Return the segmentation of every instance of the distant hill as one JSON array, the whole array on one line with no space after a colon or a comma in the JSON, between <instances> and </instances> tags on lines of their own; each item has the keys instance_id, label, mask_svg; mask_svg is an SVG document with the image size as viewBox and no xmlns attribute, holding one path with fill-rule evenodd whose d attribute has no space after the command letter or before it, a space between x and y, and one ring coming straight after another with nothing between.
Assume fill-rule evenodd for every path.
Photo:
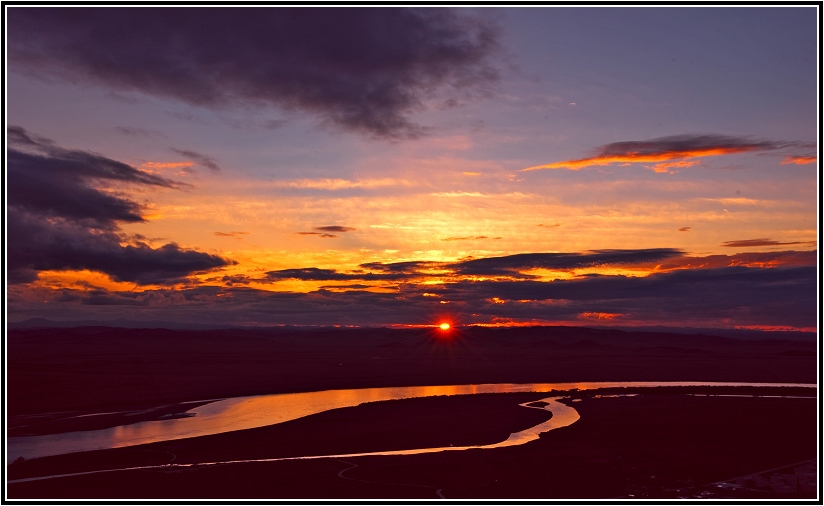
<instances>
[{"instance_id":1,"label":"distant hill","mask_svg":"<svg viewBox=\"0 0 824 506\"><path fill-rule=\"evenodd\" d=\"M8 330L64 328L89 327L105 327L139 329L143 328L181 330L262 329L299 329L330 330L334 327L315 327L285 326L266 327L193 323L161 321L139 321L124 319L102 320L55 321L42 318L34 318L6 324ZM613 330L628 332L659 333L689 335L699 335L725 337L739 339L753 339L768 340L777 339L815 342L818 334L811 332L789 331L763 331L755 330L654 326L636 327L614 326L569 327L571 329L591 329L596 331ZM530 328L538 330L543 326L521 327L521 333ZM473 327L477 332L482 328Z\"/></svg>"}]
</instances>

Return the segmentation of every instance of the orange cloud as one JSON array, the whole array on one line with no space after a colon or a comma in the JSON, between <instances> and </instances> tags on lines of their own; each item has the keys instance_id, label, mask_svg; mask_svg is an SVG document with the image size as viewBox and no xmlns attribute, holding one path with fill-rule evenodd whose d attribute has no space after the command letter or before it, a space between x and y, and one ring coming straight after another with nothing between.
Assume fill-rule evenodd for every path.
<instances>
[{"instance_id":1,"label":"orange cloud","mask_svg":"<svg viewBox=\"0 0 824 506\"><path fill-rule=\"evenodd\" d=\"M689 158L713 156L733 154L751 151L753 149L737 148L716 148L710 149L687 151L679 151L651 154L632 153L616 156L600 156L559 162L522 169L524 171L530 171L544 169L563 169L578 170L582 168L593 166L604 166L616 163L643 163L656 162Z\"/></svg>"},{"instance_id":2,"label":"orange cloud","mask_svg":"<svg viewBox=\"0 0 824 506\"><path fill-rule=\"evenodd\" d=\"M192 162L189 161L185 162L147 162L142 164L142 168L143 167L158 169L169 169L190 167L195 164Z\"/></svg>"},{"instance_id":3,"label":"orange cloud","mask_svg":"<svg viewBox=\"0 0 824 506\"><path fill-rule=\"evenodd\" d=\"M528 171L546 169L561 169L578 170L585 167L609 165L615 163L621 164L636 163L653 163L702 157L725 155L749 152L774 150L799 145L799 143L779 143L771 141L755 141L743 138L711 134L703 135L683 135L657 138L646 141L627 141L608 144L597 149L595 156L552 163L525 168L521 171ZM661 168L654 167L654 170L661 172L666 171L666 164L660 163ZM676 162L694 164L699 162Z\"/></svg>"},{"instance_id":4,"label":"orange cloud","mask_svg":"<svg viewBox=\"0 0 824 506\"><path fill-rule=\"evenodd\" d=\"M664 173L669 172L669 169L676 168L686 168L694 166L701 163L698 161L680 161L674 162L660 163L648 168L650 168L656 172L660 173Z\"/></svg>"},{"instance_id":5,"label":"orange cloud","mask_svg":"<svg viewBox=\"0 0 824 506\"><path fill-rule=\"evenodd\" d=\"M781 163L782 165L791 164L797 164L799 165L816 163L818 159L814 156L787 156Z\"/></svg>"},{"instance_id":6,"label":"orange cloud","mask_svg":"<svg viewBox=\"0 0 824 506\"><path fill-rule=\"evenodd\" d=\"M593 312L583 312L578 315L579 318L586 319L613 319L623 317L627 315L623 314L617 313Z\"/></svg>"}]
</instances>

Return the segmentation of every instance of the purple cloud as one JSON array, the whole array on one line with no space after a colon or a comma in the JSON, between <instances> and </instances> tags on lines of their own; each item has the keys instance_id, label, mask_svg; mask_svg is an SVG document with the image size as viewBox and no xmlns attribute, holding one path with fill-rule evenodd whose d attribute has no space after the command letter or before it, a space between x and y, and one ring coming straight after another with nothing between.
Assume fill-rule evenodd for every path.
<instances>
[{"instance_id":1,"label":"purple cloud","mask_svg":"<svg viewBox=\"0 0 824 506\"><path fill-rule=\"evenodd\" d=\"M444 8L201 8L91 8L17 7L7 10L9 69L38 76L56 77L79 83L92 83L120 91L131 91L174 99L205 107L274 105L283 109L310 112L329 124L376 137L390 138L417 137L425 130L408 116L423 108L423 100L440 92L466 94L496 80L497 72L489 60L498 46L498 27L490 20L464 11Z\"/></svg>"}]
</instances>

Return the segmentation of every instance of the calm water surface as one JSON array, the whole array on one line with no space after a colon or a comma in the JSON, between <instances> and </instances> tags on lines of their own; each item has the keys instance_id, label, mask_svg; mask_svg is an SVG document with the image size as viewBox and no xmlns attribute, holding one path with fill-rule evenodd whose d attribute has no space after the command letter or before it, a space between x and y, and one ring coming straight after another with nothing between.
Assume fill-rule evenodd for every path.
<instances>
[{"instance_id":1,"label":"calm water surface","mask_svg":"<svg viewBox=\"0 0 824 506\"><path fill-rule=\"evenodd\" d=\"M31 458L75 452L122 447L215 434L276 424L337 408L349 407L369 402L435 396L488 393L543 392L574 389L584 390L612 387L703 386L757 386L816 387L808 384L695 382L591 382L577 383L491 384L352 389L230 398L199 406L186 412L192 417L150 421L91 431L79 431L50 435L7 438L7 464L18 457ZM500 445L522 444L562 422L574 423L578 415L575 410L554 400L545 408L553 412L553 418L545 423L513 435ZM449 447L448 449L463 449L476 447ZM407 450L419 453L424 450Z\"/></svg>"}]
</instances>

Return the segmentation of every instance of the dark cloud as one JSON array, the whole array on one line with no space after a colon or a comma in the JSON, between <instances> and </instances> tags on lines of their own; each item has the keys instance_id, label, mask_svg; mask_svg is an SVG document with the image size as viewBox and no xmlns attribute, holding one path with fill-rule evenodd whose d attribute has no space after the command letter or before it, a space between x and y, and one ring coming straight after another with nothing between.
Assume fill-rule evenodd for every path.
<instances>
[{"instance_id":1,"label":"dark cloud","mask_svg":"<svg viewBox=\"0 0 824 506\"><path fill-rule=\"evenodd\" d=\"M352 227L342 226L332 225L334 226L327 226L315 227L312 229L325 232L336 232L343 233L351 231L355 231L356 229Z\"/></svg>"},{"instance_id":2,"label":"dark cloud","mask_svg":"<svg viewBox=\"0 0 824 506\"><path fill-rule=\"evenodd\" d=\"M193 160L198 164L207 168L214 173L221 172L221 167L217 164L215 159L206 155L194 151L171 148L172 151L187 157Z\"/></svg>"},{"instance_id":3,"label":"dark cloud","mask_svg":"<svg viewBox=\"0 0 824 506\"><path fill-rule=\"evenodd\" d=\"M266 280L273 281L288 279L294 279L306 281L336 281L359 280L371 281L388 280L401 280L416 276L416 274L396 273L385 273L355 272L345 273L330 269L313 268L289 269L266 272Z\"/></svg>"},{"instance_id":4,"label":"dark cloud","mask_svg":"<svg viewBox=\"0 0 824 506\"><path fill-rule=\"evenodd\" d=\"M430 269L434 269L442 267L444 264L439 262L425 261L409 261L384 264L386 263L374 262L361 264L358 266L366 269L389 273L401 273L408 274L417 273L423 270Z\"/></svg>"},{"instance_id":5,"label":"dark cloud","mask_svg":"<svg viewBox=\"0 0 824 506\"><path fill-rule=\"evenodd\" d=\"M166 284L180 281L190 274L210 270L234 263L218 256L181 248L172 242L156 249L140 242L122 247L120 234L115 230L110 231L90 228L76 221L58 218L47 218L10 207L7 214L8 226L7 256L10 282L29 282L36 279L38 270L89 270L103 272L115 280L146 284Z\"/></svg>"},{"instance_id":6,"label":"dark cloud","mask_svg":"<svg viewBox=\"0 0 824 506\"><path fill-rule=\"evenodd\" d=\"M514 287L527 287L532 285L522 284L527 280L534 280L535 286L543 286L545 282L540 281L538 276L527 275L522 272L537 268L569 270L601 266L616 266L655 263L663 270L686 269L716 269L728 267L786 267L815 265L815 252L799 252L793 251L762 253L745 253L733 255L717 255L705 257L688 257L681 250L672 248L631 250L601 250L583 253L535 253L476 259L466 259L455 263L423 261L388 263L372 262L359 265L361 269L347 272L312 267L297 269L287 269L267 272L264 279L268 281L291 279L310 281L404 281L411 284L428 279L445 277L452 280L450 286L454 286L464 276L497 276L496 284L508 278ZM597 274L576 277L576 280L592 278L615 278ZM436 288L429 285L420 285L430 292ZM506 286L501 283L494 286Z\"/></svg>"},{"instance_id":7,"label":"dark cloud","mask_svg":"<svg viewBox=\"0 0 824 506\"><path fill-rule=\"evenodd\" d=\"M688 232L692 229L691 228L690 226L686 226L678 229L678 231L684 232Z\"/></svg>"},{"instance_id":8,"label":"dark cloud","mask_svg":"<svg viewBox=\"0 0 824 506\"><path fill-rule=\"evenodd\" d=\"M338 272L332 269L307 268L301 269L289 269L274 271L270 271L266 273L267 278L271 280L286 279L295 279L304 280L321 281L344 280L357 279L351 275Z\"/></svg>"},{"instance_id":9,"label":"dark cloud","mask_svg":"<svg viewBox=\"0 0 824 506\"><path fill-rule=\"evenodd\" d=\"M41 270L77 270L86 269L106 273L116 280L134 282L142 284L175 282L192 273L209 270L230 263L220 257L181 248L172 243L155 250L134 236L131 245L121 246L122 241L130 239L120 232L119 222L143 222L141 205L118 193L101 189L100 185L133 185L178 188L180 184L161 177L143 172L126 164L89 152L61 148L51 141L30 134L20 127L10 127L8 131L9 147L7 155L8 206L6 212L8 228L7 256L10 283L23 283L33 281Z\"/></svg>"},{"instance_id":10,"label":"dark cloud","mask_svg":"<svg viewBox=\"0 0 824 506\"><path fill-rule=\"evenodd\" d=\"M571 269L610 265L627 265L660 261L685 255L682 250L670 248L654 248L652 249L620 250L599 250L581 253L533 253L476 259L470 258L451 263L422 261L392 263L386 264L378 262L361 264L360 267L374 271L424 275L426 270L447 271L457 275L478 275L523 276L521 271L539 268L550 269ZM478 239L484 236L480 237L455 238L458 239Z\"/></svg>"},{"instance_id":11,"label":"dark cloud","mask_svg":"<svg viewBox=\"0 0 824 506\"><path fill-rule=\"evenodd\" d=\"M243 285L247 285L256 280L248 276L244 275L232 275L230 276L224 276L220 278L220 281L224 283L226 286Z\"/></svg>"},{"instance_id":12,"label":"dark cloud","mask_svg":"<svg viewBox=\"0 0 824 506\"><path fill-rule=\"evenodd\" d=\"M451 237L440 239L443 241L447 241L468 240L476 240L487 239L490 237L484 236L468 236L464 237ZM500 237L498 237L494 239L500 239Z\"/></svg>"},{"instance_id":13,"label":"dark cloud","mask_svg":"<svg viewBox=\"0 0 824 506\"><path fill-rule=\"evenodd\" d=\"M565 168L576 170L584 167L608 165L614 163L652 163L700 157L762 151L772 151L781 149L807 146L807 143L791 142L782 142L767 140L755 140L747 138L713 134L682 135L662 137L645 141L628 141L612 143L596 148L594 155L590 157L563 161L522 169L527 171L531 170ZM698 164L695 162L678 162L676 163L663 163L651 168L664 173L670 168L687 167Z\"/></svg>"},{"instance_id":14,"label":"dark cloud","mask_svg":"<svg viewBox=\"0 0 824 506\"><path fill-rule=\"evenodd\" d=\"M752 247L773 246L796 245L815 245L816 241L779 242L766 238L759 238L755 239L727 241L722 244L723 247Z\"/></svg>"},{"instance_id":15,"label":"dark cloud","mask_svg":"<svg viewBox=\"0 0 824 506\"><path fill-rule=\"evenodd\" d=\"M443 8L176 8L91 8L17 7L7 10L9 68L34 75L55 76L79 83L94 83L114 89L177 99L198 106L217 107L229 104L267 105L313 113L329 124L378 137L394 138L419 136L423 128L410 120L409 114L422 109L424 99L446 93L468 94L494 81L498 75L489 60L498 46L498 27L489 18L466 11Z\"/></svg>"},{"instance_id":16,"label":"dark cloud","mask_svg":"<svg viewBox=\"0 0 824 506\"><path fill-rule=\"evenodd\" d=\"M250 233L248 232L237 231L227 232L223 232L215 231L217 232L213 232L213 235L221 237L231 237L242 238L238 236L244 235L248 235Z\"/></svg>"},{"instance_id":17,"label":"dark cloud","mask_svg":"<svg viewBox=\"0 0 824 506\"><path fill-rule=\"evenodd\" d=\"M325 285L320 287L320 289L334 289L332 290L352 289L359 290L363 289L372 288L372 285L360 284L347 284L343 285Z\"/></svg>"},{"instance_id":18,"label":"dark cloud","mask_svg":"<svg viewBox=\"0 0 824 506\"><path fill-rule=\"evenodd\" d=\"M448 298L457 296L483 299L495 297L510 300L556 300L579 301L645 299L660 300L663 305L665 299L692 299L692 304L706 304L706 298L714 300L736 296L733 300L726 301L725 305L749 304L760 295L743 293L742 286L754 283L765 285L782 281L789 287L796 282L807 285L815 282L810 266L778 268L769 269L735 266L710 269L686 269L654 274L644 277L631 277L616 275L585 276L572 279L546 282L534 280L474 281L461 281L447 285L452 291L442 295ZM718 291L716 295L709 295L713 290Z\"/></svg>"},{"instance_id":19,"label":"dark cloud","mask_svg":"<svg viewBox=\"0 0 824 506\"><path fill-rule=\"evenodd\" d=\"M338 237L337 235L325 233L317 232L298 232L295 234L300 235L311 235L318 236L322 238L334 238Z\"/></svg>"},{"instance_id":20,"label":"dark cloud","mask_svg":"<svg viewBox=\"0 0 824 506\"><path fill-rule=\"evenodd\" d=\"M7 130L9 149L18 152L49 158L52 162L59 161L65 164L60 166L53 164L48 168L51 172L78 178L101 179L123 182L168 187L180 187L180 183L158 176L141 171L127 164L107 158L91 152L61 148L52 140L31 134L21 127L17 126L9 126Z\"/></svg>"},{"instance_id":21,"label":"dark cloud","mask_svg":"<svg viewBox=\"0 0 824 506\"><path fill-rule=\"evenodd\" d=\"M33 148L39 150L45 150L49 148L56 148L56 145L54 141L28 132L23 128L18 126L9 126L7 129L7 137L8 143L22 149L29 148Z\"/></svg>"},{"instance_id":22,"label":"dark cloud","mask_svg":"<svg viewBox=\"0 0 824 506\"><path fill-rule=\"evenodd\" d=\"M682 250L666 248L657 249L627 250L603 250L586 253L540 253L515 255L477 259L468 259L453 263L418 261L383 264L379 262L365 263L358 266L365 269L348 272L341 272L331 269L312 268L290 269L266 272L267 280L292 279L319 281L362 280L409 280L431 277L471 275L486 275L510 277L523 279L534 278L534 276L524 275L520 271L538 268L569 269L608 265L624 265L658 261L683 256Z\"/></svg>"},{"instance_id":23,"label":"dark cloud","mask_svg":"<svg viewBox=\"0 0 824 506\"><path fill-rule=\"evenodd\" d=\"M715 153L722 154L752 151L762 151L773 150L795 145L794 143L778 142L766 140L754 140L740 137L712 134L702 135L680 135L656 138L648 141L631 141L611 143L600 147L597 151L597 156L607 157L614 156L635 156L674 155L673 158L694 153Z\"/></svg>"},{"instance_id":24,"label":"dark cloud","mask_svg":"<svg viewBox=\"0 0 824 506\"><path fill-rule=\"evenodd\" d=\"M509 311L510 316L550 318L591 311L630 315L636 319L681 321L700 320L733 321L737 324L773 322L777 325L788 324L801 327L815 327L815 267L771 268L726 267L715 269L682 270L652 275L641 278L618 276L602 276L551 282L518 281L463 283L451 287L455 294L447 293L443 297L464 297L469 301L494 297L511 301L532 300L536 302L523 304L513 303Z\"/></svg>"},{"instance_id":25,"label":"dark cloud","mask_svg":"<svg viewBox=\"0 0 824 506\"><path fill-rule=\"evenodd\" d=\"M136 202L107 193L88 186L89 180L72 171L71 167L84 164L61 159L29 154L11 149L7 152L8 172L8 205L38 214L54 216L62 216L70 219L92 221L100 228L113 228L115 220L127 222L139 222L144 220L141 214L141 206Z\"/></svg>"},{"instance_id":26,"label":"dark cloud","mask_svg":"<svg viewBox=\"0 0 824 506\"><path fill-rule=\"evenodd\" d=\"M92 185L103 182L108 183L133 184L174 188L182 185L164 178L143 172L123 163L89 152L59 148L52 141L31 135L22 128L13 126L8 129L9 148L7 152L8 187L8 205L35 214L92 222L99 228L112 229L115 221L136 222L143 221L138 203L108 192L103 192Z\"/></svg>"},{"instance_id":27,"label":"dark cloud","mask_svg":"<svg viewBox=\"0 0 824 506\"><path fill-rule=\"evenodd\" d=\"M331 226L324 226L316 227L312 228L318 232L297 232L296 235L311 235L318 236L322 238L335 238L339 236L329 233L330 232L344 233L356 230L356 229L352 227L333 225Z\"/></svg>"},{"instance_id":28,"label":"dark cloud","mask_svg":"<svg viewBox=\"0 0 824 506\"><path fill-rule=\"evenodd\" d=\"M523 270L540 268L547 269L572 269L608 265L619 265L652 262L683 255L683 251L671 248L657 248L653 249L621 250L598 250L587 253L534 253L467 260L449 265L456 272L462 274L489 275L509 275L516 274Z\"/></svg>"}]
</instances>

